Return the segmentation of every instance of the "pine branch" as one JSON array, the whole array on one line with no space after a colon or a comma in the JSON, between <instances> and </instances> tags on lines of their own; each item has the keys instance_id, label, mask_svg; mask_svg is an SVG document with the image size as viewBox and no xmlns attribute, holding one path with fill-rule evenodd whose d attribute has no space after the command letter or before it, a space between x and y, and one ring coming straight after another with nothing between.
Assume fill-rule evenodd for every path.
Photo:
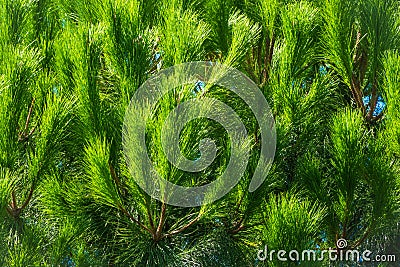
<instances>
[{"instance_id":1,"label":"pine branch","mask_svg":"<svg viewBox=\"0 0 400 267\"><path fill-rule=\"evenodd\" d=\"M150 222L151 229L147 227L138 220L131 215L122 205L123 204L118 204L118 208L129 218L143 229L147 231L148 231L153 237L155 233L154 229L154 225L151 219ZM121 183L116 173L114 168L110 162L109 161L109 165L110 173L112 177L116 183L118 187L121 187Z\"/></svg>"},{"instance_id":2,"label":"pine branch","mask_svg":"<svg viewBox=\"0 0 400 267\"><path fill-rule=\"evenodd\" d=\"M17 202L15 192L15 190L13 190L12 193L12 201L11 205L12 209L16 209L17 207Z\"/></svg>"}]
</instances>

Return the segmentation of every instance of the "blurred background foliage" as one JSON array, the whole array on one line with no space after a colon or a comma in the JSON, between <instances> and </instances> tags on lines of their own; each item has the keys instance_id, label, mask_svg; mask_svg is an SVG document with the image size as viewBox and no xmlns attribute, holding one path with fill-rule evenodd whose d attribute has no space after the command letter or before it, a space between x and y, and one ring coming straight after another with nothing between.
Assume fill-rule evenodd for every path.
<instances>
[{"instance_id":1,"label":"blurred background foliage","mask_svg":"<svg viewBox=\"0 0 400 267\"><path fill-rule=\"evenodd\" d=\"M335 246L339 237L348 240L348 248L369 249L376 254L395 254L400 261L399 173L400 141L400 1L387 0L345 1L221 0L0 0L0 266L311 266L310 262L264 262L257 260L257 251L268 244L269 249L313 249L317 251ZM193 160L198 152L198 141L205 137L214 138L218 147L217 161L201 173L185 173L174 168L163 155L160 137L163 122L171 109L183 99L213 97L230 105L242 119L252 140L251 156L244 177L230 193L215 203L196 208L173 207L152 199L137 186L127 169L122 150L122 125L125 111L135 90L145 81L165 68L188 61L207 61L223 63L241 70L262 90L273 111L277 132L277 148L274 162L266 180L256 191L249 193L248 186L259 157L259 127L249 108L233 93L216 86L193 85L192 89L178 88L162 100L156 118L148 123L148 151L157 169L164 178L194 186L218 179L229 161L229 139L221 125L203 118L190 122L181 134L182 151ZM360 261L344 263L340 266L356 266L366 264ZM313 264L317 266L330 265L327 261Z\"/></svg>"}]
</instances>

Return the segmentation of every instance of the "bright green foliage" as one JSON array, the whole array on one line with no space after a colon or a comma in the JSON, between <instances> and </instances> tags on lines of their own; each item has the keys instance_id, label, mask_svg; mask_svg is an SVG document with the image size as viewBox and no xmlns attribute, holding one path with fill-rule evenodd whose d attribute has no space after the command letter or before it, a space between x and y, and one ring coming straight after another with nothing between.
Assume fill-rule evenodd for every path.
<instances>
[{"instance_id":1,"label":"bright green foliage","mask_svg":"<svg viewBox=\"0 0 400 267\"><path fill-rule=\"evenodd\" d=\"M0 266L322 266L329 266L329 262L264 262L257 260L257 252L266 245L271 249L297 250L335 247L338 238L345 238L350 248L366 248L378 253L399 253L400 156L400 4L394 0L345 1L222 0L95 0L0 0ZM230 193L214 203L196 208L174 207L153 199L140 188L132 175L146 176L146 169L130 174L122 149L122 133L125 110L138 87L162 69L189 61L207 61L222 63L239 69L258 85L271 106L277 129L277 148L274 163L262 186L250 193L248 188L260 155L260 137L259 126L249 107L233 92L211 84L195 89L194 84L178 86L161 99L146 126L147 153L161 177L179 185L200 186L219 178L230 161L232 143L222 125L204 118L189 121L180 134L180 150L190 160L198 159L200 139L212 138L218 150L214 163L199 173L183 172L169 162L162 148L163 125L169 114L178 104L191 99L215 98L229 105L241 118L249 136L243 147L251 146L249 162L243 177Z\"/></svg>"},{"instance_id":2,"label":"bright green foliage","mask_svg":"<svg viewBox=\"0 0 400 267\"><path fill-rule=\"evenodd\" d=\"M264 215L265 221L265 228L263 234L265 244L268 244L268 251L282 249L288 251L295 250L300 251L310 249L313 242L308 239L302 238L305 236L318 236L321 225L325 215L326 210L316 204L312 204L308 199L301 199L291 192L291 195L286 193L276 196L272 196L266 206ZM271 264L273 266L282 266L286 263L278 262L277 261Z\"/></svg>"},{"instance_id":3,"label":"bright green foliage","mask_svg":"<svg viewBox=\"0 0 400 267\"><path fill-rule=\"evenodd\" d=\"M386 126L387 128L385 136L389 140L388 144L389 150L397 156L400 151L400 121L397 115L400 108L400 101L398 97L400 90L400 66L398 63L400 59L400 56L398 52L390 52L385 55L383 60L384 70L384 80L382 81L382 85L384 89L384 94L387 101L387 119Z\"/></svg>"}]
</instances>

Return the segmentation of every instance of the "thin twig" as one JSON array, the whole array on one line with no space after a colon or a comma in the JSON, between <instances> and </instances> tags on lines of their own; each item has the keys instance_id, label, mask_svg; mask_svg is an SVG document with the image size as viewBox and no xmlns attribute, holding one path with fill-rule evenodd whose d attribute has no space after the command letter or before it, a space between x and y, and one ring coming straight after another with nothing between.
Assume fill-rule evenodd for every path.
<instances>
[{"instance_id":1,"label":"thin twig","mask_svg":"<svg viewBox=\"0 0 400 267\"><path fill-rule=\"evenodd\" d=\"M366 112L362 99L362 95L363 95L360 88L358 81L356 81L356 77L354 75L352 78L352 89L353 97L354 97L357 104L359 108L361 108L363 114L364 114L365 116Z\"/></svg>"},{"instance_id":2,"label":"thin twig","mask_svg":"<svg viewBox=\"0 0 400 267\"><path fill-rule=\"evenodd\" d=\"M244 217L242 217L235 225L233 229L229 231L232 234L236 234L245 228L244 221Z\"/></svg>"},{"instance_id":3,"label":"thin twig","mask_svg":"<svg viewBox=\"0 0 400 267\"><path fill-rule=\"evenodd\" d=\"M138 220L131 215L120 203L118 206L118 207L130 220L138 225L138 226L147 231L151 234L153 235L154 234L148 227L143 224Z\"/></svg>"},{"instance_id":4,"label":"thin twig","mask_svg":"<svg viewBox=\"0 0 400 267\"><path fill-rule=\"evenodd\" d=\"M12 196L11 208L14 209L18 208L17 207L17 203L16 199L15 190L13 190L11 194Z\"/></svg>"},{"instance_id":5,"label":"thin twig","mask_svg":"<svg viewBox=\"0 0 400 267\"><path fill-rule=\"evenodd\" d=\"M30 121L33 110L33 107L35 102L35 98L32 98L32 100L29 110L26 121L24 131L24 135L28 134L27 133Z\"/></svg>"},{"instance_id":6,"label":"thin twig","mask_svg":"<svg viewBox=\"0 0 400 267\"><path fill-rule=\"evenodd\" d=\"M110 173L115 182L118 187L122 186L121 185L120 181L117 175L116 174L115 168L112 166L111 162L107 163L109 164L109 167Z\"/></svg>"},{"instance_id":7,"label":"thin twig","mask_svg":"<svg viewBox=\"0 0 400 267\"><path fill-rule=\"evenodd\" d=\"M33 182L32 185L30 189L29 194L27 198L23 204L20 208L22 210L28 205L33 195L34 190L35 186Z\"/></svg>"},{"instance_id":8,"label":"thin twig","mask_svg":"<svg viewBox=\"0 0 400 267\"><path fill-rule=\"evenodd\" d=\"M35 102L35 98L32 98L32 102L31 102L30 106L26 120L24 129L23 131L19 133L18 141L25 141L29 138L28 137L32 135L35 130L36 127L35 127L28 133L29 124L30 122L33 110L33 107Z\"/></svg>"},{"instance_id":9,"label":"thin twig","mask_svg":"<svg viewBox=\"0 0 400 267\"><path fill-rule=\"evenodd\" d=\"M148 219L150 224L151 230L155 233L156 231L154 223L151 212L150 205L147 200L147 198L145 198L145 204L148 217Z\"/></svg>"},{"instance_id":10,"label":"thin twig","mask_svg":"<svg viewBox=\"0 0 400 267\"><path fill-rule=\"evenodd\" d=\"M164 237L168 237L174 235L175 235L184 231L190 227L198 221L201 217L202 213L201 212L195 217L197 218L195 218L187 224L180 228L164 235Z\"/></svg>"},{"instance_id":11,"label":"thin twig","mask_svg":"<svg viewBox=\"0 0 400 267\"><path fill-rule=\"evenodd\" d=\"M369 235L372 230L373 227L371 225L364 234L352 247L352 249L354 249L360 245L366 240L364 239L367 239Z\"/></svg>"},{"instance_id":12,"label":"thin twig","mask_svg":"<svg viewBox=\"0 0 400 267\"><path fill-rule=\"evenodd\" d=\"M155 233L155 240L157 241L161 239L162 237L162 233L161 235L166 218L166 205L163 201L162 203L161 209L161 213L158 226L157 229Z\"/></svg>"},{"instance_id":13,"label":"thin twig","mask_svg":"<svg viewBox=\"0 0 400 267\"><path fill-rule=\"evenodd\" d=\"M257 77L253 69L252 68L253 64L254 64L253 60L250 55L249 53L248 56L246 58L246 63L247 61L246 68L246 69L248 73L249 74L251 79L255 82L257 81ZM254 48L253 49L254 51Z\"/></svg>"}]
</instances>

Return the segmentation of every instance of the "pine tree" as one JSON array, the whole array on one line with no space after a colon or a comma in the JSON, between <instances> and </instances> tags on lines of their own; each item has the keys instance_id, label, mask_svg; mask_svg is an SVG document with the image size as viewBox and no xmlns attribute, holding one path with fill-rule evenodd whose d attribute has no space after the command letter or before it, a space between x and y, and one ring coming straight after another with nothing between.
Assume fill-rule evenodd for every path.
<instances>
[{"instance_id":1,"label":"pine tree","mask_svg":"<svg viewBox=\"0 0 400 267\"><path fill-rule=\"evenodd\" d=\"M318 1L248 0L233 1L199 0L66 1L52 0L0 0L0 266L331 266L356 266L357 261L341 263L296 261L260 261L256 253L267 244L269 250L320 250L337 247L339 238L348 241L347 249L371 249L377 254L395 254L399 258L400 148L400 4L394 0L345 1L341 0ZM206 118L198 118L187 123L178 137L180 149L187 159L194 160L199 157L199 142L205 138L214 140L218 152L210 167L196 173L180 170L169 161L163 147L164 123L173 109L182 102L210 98L219 100L231 107L245 125L248 137L243 146L250 149L249 160L241 180L230 192L217 201L197 207L177 207L153 198L144 191L137 182L145 172L132 174L125 158L123 134L126 111L134 94L141 85L164 70L183 62L205 61L235 68L248 76L259 88L268 102L274 117L277 139L275 157L265 180L257 190L249 193L249 186L260 157L261 143L260 125L248 105L237 95L221 86L202 83L179 85L161 99L146 126L146 148L156 172L168 181L189 187L204 185L217 179L223 174L230 161L232 141L222 125ZM141 149L131 144L130 150Z\"/></svg>"}]
</instances>

